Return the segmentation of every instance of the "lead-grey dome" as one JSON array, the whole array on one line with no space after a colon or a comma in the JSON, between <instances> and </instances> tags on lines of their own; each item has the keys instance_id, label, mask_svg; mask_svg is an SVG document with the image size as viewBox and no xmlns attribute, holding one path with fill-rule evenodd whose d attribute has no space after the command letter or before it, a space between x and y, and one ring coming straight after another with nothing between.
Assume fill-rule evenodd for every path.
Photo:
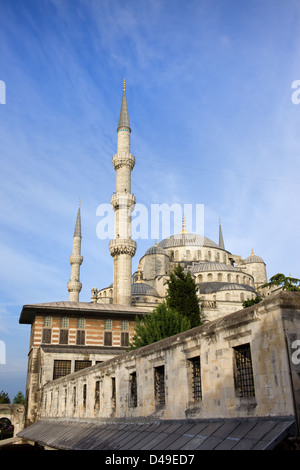
<instances>
[{"instance_id":1,"label":"lead-grey dome","mask_svg":"<svg viewBox=\"0 0 300 470\"><path fill-rule=\"evenodd\" d=\"M145 253L145 255L161 254L166 255L168 255L167 254L163 248L159 246L152 246L154 247L150 247Z\"/></svg>"},{"instance_id":2,"label":"lead-grey dome","mask_svg":"<svg viewBox=\"0 0 300 470\"><path fill-rule=\"evenodd\" d=\"M189 270L193 273L203 272L218 271L232 271L240 273L232 266L233 265L215 262L202 262L204 263L199 263L192 266Z\"/></svg>"},{"instance_id":3,"label":"lead-grey dome","mask_svg":"<svg viewBox=\"0 0 300 470\"><path fill-rule=\"evenodd\" d=\"M191 246L208 247L221 249L219 245L218 245L213 241L208 238L207 237L192 233L183 233L181 234L173 235L161 241L157 246L164 248L164 249L169 248L183 246Z\"/></svg>"},{"instance_id":4,"label":"lead-grey dome","mask_svg":"<svg viewBox=\"0 0 300 470\"><path fill-rule=\"evenodd\" d=\"M148 284L143 282L136 282L132 284L132 295L145 295L157 297L160 297L158 293L155 288Z\"/></svg>"}]
</instances>

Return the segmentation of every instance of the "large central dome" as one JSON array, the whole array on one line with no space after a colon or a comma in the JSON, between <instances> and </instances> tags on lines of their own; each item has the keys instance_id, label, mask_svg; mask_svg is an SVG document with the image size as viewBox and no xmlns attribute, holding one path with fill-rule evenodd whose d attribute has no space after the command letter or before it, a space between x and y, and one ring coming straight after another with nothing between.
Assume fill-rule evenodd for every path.
<instances>
[{"instance_id":1,"label":"large central dome","mask_svg":"<svg viewBox=\"0 0 300 470\"><path fill-rule=\"evenodd\" d=\"M221 248L215 242L204 236L192 233L182 233L175 235L171 236L161 241L157 246L164 248L164 249L169 248L183 246L197 246L202 247Z\"/></svg>"}]
</instances>

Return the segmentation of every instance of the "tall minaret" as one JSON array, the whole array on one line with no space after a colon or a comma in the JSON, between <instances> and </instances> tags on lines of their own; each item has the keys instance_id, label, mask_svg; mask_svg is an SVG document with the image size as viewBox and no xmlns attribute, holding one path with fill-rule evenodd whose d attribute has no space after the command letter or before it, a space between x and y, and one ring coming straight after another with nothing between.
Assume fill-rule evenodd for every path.
<instances>
[{"instance_id":1,"label":"tall minaret","mask_svg":"<svg viewBox=\"0 0 300 470\"><path fill-rule=\"evenodd\" d=\"M69 258L71 266L71 271L70 280L67 285L69 293L69 301L79 301L79 294L82 288L82 285L80 281L80 267L84 258L81 255L81 241L82 237L81 232L81 226L80 201L77 216L73 240L73 251Z\"/></svg>"},{"instance_id":2,"label":"tall minaret","mask_svg":"<svg viewBox=\"0 0 300 470\"><path fill-rule=\"evenodd\" d=\"M219 247L225 250L225 248L223 236L222 231L220 217L219 220Z\"/></svg>"},{"instance_id":3,"label":"tall minaret","mask_svg":"<svg viewBox=\"0 0 300 470\"><path fill-rule=\"evenodd\" d=\"M123 91L123 95L119 120L117 131L118 137L117 154L114 155L112 161L116 174L116 190L111 199L111 203L115 213L115 238L110 242L109 246L110 252L114 259L113 288L113 304L131 305L132 264L132 258L135 254L136 250L136 242L131 239L131 213L136 201L135 197L131 192L131 173L135 164L135 158L130 152L130 135L131 131L127 105L125 80L124 79Z\"/></svg>"}]
</instances>

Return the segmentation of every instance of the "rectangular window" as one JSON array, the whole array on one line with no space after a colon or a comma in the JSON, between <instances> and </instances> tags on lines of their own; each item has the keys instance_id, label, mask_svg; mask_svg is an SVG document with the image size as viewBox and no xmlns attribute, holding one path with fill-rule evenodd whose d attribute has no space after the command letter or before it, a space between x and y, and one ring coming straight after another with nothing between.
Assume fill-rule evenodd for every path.
<instances>
[{"instance_id":1,"label":"rectangular window","mask_svg":"<svg viewBox=\"0 0 300 470\"><path fill-rule=\"evenodd\" d=\"M68 344L68 336L69 330L67 329L60 329L59 342L59 344L66 345L64 344Z\"/></svg>"},{"instance_id":2,"label":"rectangular window","mask_svg":"<svg viewBox=\"0 0 300 470\"><path fill-rule=\"evenodd\" d=\"M43 328L42 335L42 343L47 344L51 343L51 338L52 332L51 328Z\"/></svg>"},{"instance_id":3,"label":"rectangular window","mask_svg":"<svg viewBox=\"0 0 300 470\"><path fill-rule=\"evenodd\" d=\"M83 384L83 407L86 408L86 404L87 392L87 384L85 384L87 383Z\"/></svg>"},{"instance_id":4,"label":"rectangular window","mask_svg":"<svg viewBox=\"0 0 300 470\"><path fill-rule=\"evenodd\" d=\"M96 381L95 384L95 409L99 409L100 407L100 381Z\"/></svg>"},{"instance_id":5,"label":"rectangular window","mask_svg":"<svg viewBox=\"0 0 300 470\"><path fill-rule=\"evenodd\" d=\"M44 319L43 326L46 327L51 327L52 325L52 317L50 316L45 316Z\"/></svg>"},{"instance_id":6,"label":"rectangular window","mask_svg":"<svg viewBox=\"0 0 300 470\"><path fill-rule=\"evenodd\" d=\"M112 392L112 406L115 407L116 405L116 381L115 377L113 377L111 378Z\"/></svg>"},{"instance_id":7,"label":"rectangular window","mask_svg":"<svg viewBox=\"0 0 300 470\"><path fill-rule=\"evenodd\" d=\"M193 401L200 401L202 398L201 372L200 361L200 356L197 356L189 359L190 379L189 383L190 383L192 394Z\"/></svg>"},{"instance_id":8,"label":"rectangular window","mask_svg":"<svg viewBox=\"0 0 300 470\"><path fill-rule=\"evenodd\" d=\"M104 323L104 329L107 330L112 330L112 320L110 319L106 319Z\"/></svg>"},{"instance_id":9,"label":"rectangular window","mask_svg":"<svg viewBox=\"0 0 300 470\"><path fill-rule=\"evenodd\" d=\"M77 323L77 328L80 329L85 329L85 318L78 318Z\"/></svg>"},{"instance_id":10,"label":"rectangular window","mask_svg":"<svg viewBox=\"0 0 300 470\"><path fill-rule=\"evenodd\" d=\"M112 346L112 332L110 331L105 331L104 334L104 345L107 346Z\"/></svg>"},{"instance_id":11,"label":"rectangular window","mask_svg":"<svg viewBox=\"0 0 300 470\"><path fill-rule=\"evenodd\" d=\"M164 366L154 367L154 380L155 400L156 404L161 405L165 404L165 377Z\"/></svg>"},{"instance_id":12,"label":"rectangular window","mask_svg":"<svg viewBox=\"0 0 300 470\"><path fill-rule=\"evenodd\" d=\"M69 319L66 317L62 317L61 320L60 324L61 328L68 328L69 326Z\"/></svg>"},{"instance_id":13,"label":"rectangular window","mask_svg":"<svg viewBox=\"0 0 300 470\"><path fill-rule=\"evenodd\" d=\"M128 320L122 320L121 323L121 329L122 331L126 331L129 330L129 324Z\"/></svg>"},{"instance_id":14,"label":"rectangular window","mask_svg":"<svg viewBox=\"0 0 300 470\"><path fill-rule=\"evenodd\" d=\"M121 346L126 347L129 345L129 333L127 332L122 331L121 334Z\"/></svg>"},{"instance_id":15,"label":"rectangular window","mask_svg":"<svg viewBox=\"0 0 300 470\"><path fill-rule=\"evenodd\" d=\"M76 344L79 345L85 345L85 330L77 330L76 333Z\"/></svg>"},{"instance_id":16,"label":"rectangular window","mask_svg":"<svg viewBox=\"0 0 300 470\"><path fill-rule=\"evenodd\" d=\"M76 371L84 369L91 366L92 365L92 361L88 360L75 360L75 366L74 370L76 373Z\"/></svg>"},{"instance_id":17,"label":"rectangular window","mask_svg":"<svg viewBox=\"0 0 300 470\"><path fill-rule=\"evenodd\" d=\"M54 360L53 379L54 380L56 379L64 376L71 373L71 360Z\"/></svg>"},{"instance_id":18,"label":"rectangular window","mask_svg":"<svg viewBox=\"0 0 300 470\"><path fill-rule=\"evenodd\" d=\"M242 397L250 397L255 396L254 383L252 365L251 353L250 348L250 343L239 346L233 348L234 352L234 378L235 388L237 396Z\"/></svg>"},{"instance_id":19,"label":"rectangular window","mask_svg":"<svg viewBox=\"0 0 300 470\"><path fill-rule=\"evenodd\" d=\"M129 394L130 398L129 402L129 406L132 407L137 407L137 381L136 372L134 372L130 374L129 379L129 389L130 387Z\"/></svg>"}]
</instances>

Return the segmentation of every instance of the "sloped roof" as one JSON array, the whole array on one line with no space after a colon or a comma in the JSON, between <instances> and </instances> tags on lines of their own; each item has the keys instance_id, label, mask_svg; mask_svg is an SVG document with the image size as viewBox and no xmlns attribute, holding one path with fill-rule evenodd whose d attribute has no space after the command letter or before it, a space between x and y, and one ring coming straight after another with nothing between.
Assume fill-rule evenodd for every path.
<instances>
[{"instance_id":1,"label":"sloped roof","mask_svg":"<svg viewBox=\"0 0 300 470\"><path fill-rule=\"evenodd\" d=\"M18 436L55 449L68 450L171 450L181 451L190 450L268 450L272 449L287 436L295 434L295 423L292 417L270 417L266 418L243 418L221 419L137 421L132 420L108 422L64 419L44 420L35 423L17 434Z\"/></svg>"}]
</instances>

